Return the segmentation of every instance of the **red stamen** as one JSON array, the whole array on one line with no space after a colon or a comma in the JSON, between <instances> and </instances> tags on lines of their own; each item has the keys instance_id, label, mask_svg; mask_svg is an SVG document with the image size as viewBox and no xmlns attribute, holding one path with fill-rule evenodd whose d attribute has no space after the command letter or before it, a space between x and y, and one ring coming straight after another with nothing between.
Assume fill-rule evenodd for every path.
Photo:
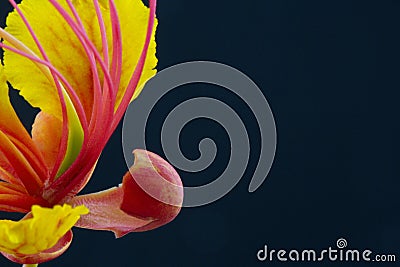
<instances>
[{"instance_id":1,"label":"red stamen","mask_svg":"<svg viewBox=\"0 0 400 267\"><path fill-rule=\"evenodd\" d=\"M9 162L13 162L12 163L13 168L24 186L28 192L32 195L38 195L40 191L43 186L43 182L35 171L31 166L30 163L13 143L8 137L7 135L0 131L0 145L1 143L0 149Z\"/></svg>"},{"instance_id":2,"label":"red stamen","mask_svg":"<svg viewBox=\"0 0 400 267\"><path fill-rule=\"evenodd\" d=\"M57 203L70 194L71 195L78 193L85 181L87 175L97 160L102 150L112 133L115 129L123 115L132 98L141 75L144 65L154 26L156 4L156 0L150 0L150 10L147 33L145 43L139 60L128 86L127 94L124 97L114 117L112 127L105 138L103 137L102 141L97 142L97 146L92 147L87 153L81 153L78 158L82 155L86 159L83 161L76 160L70 168L66 171L62 177L61 177L50 186L51 192L46 198L53 203ZM114 1L110 0L111 4L110 6L114 5Z\"/></svg>"},{"instance_id":3,"label":"red stamen","mask_svg":"<svg viewBox=\"0 0 400 267\"><path fill-rule=\"evenodd\" d=\"M68 120L67 109L66 104L61 86L57 77L51 69L50 71L57 89L57 92L60 100L62 113L62 133L60 145L60 150L57 157L51 177L55 176L58 170L61 165L66 153L68 144L69 129L68 128ZM43 47L39 41L31 26L26 18L17 5L14 0L8 0L11 4L18 13L26 26L28 30L40 52L45 61L50 62L45 52Z\"/></svg>"},{"instance_id":4,"label":"red stamen","mask_svg":"<svg viewBox=\"0 0 400 267\"><path fill-rule=\"evenodd\" d=\"M113 86L111 78L107 68L99 53L96 48L87 35L76 23L64 9L54 0L49 0L67 22L85 49L87 45L90 50L90 54L87 50L86 52L90 60L91 54L92 53L102 69L107 86L105 86L106 92L103 91L103 101L101 105L95 110L99 111L93 118L89 125L90 140L87 140L84 144L80 153L74 163L76 165L83 159L87 149L89 148L88 145L93 144L97 145L99 143L97 141L105 138L104 132L104 128L109 124L108 118L112 116L112 114L98 114L102 107L100 106L105 106L109 100L110 92L112 92L114 87ZM73 12L79 20L79 17L73 6L72 5ZM96 62L91 62L92 66L96 66ZM95 80L95 84L99 83L100 79ZM74 164L70 166L71 169L74 165ZM63 179L60 177L58 180Z\"/></svg>"},{"instance_id":5,"label":"red stamen","mask_svg":"<svg viewBox=\"0 0 400 267\"><path fill-rule=\"evenodd\" d=\"M95 49L86 53L89 55L93 74L93 80L95 88L94 93L94 105L89 129L90 135L90 139L82 146L82 150L76 161L79 161L84 159L87 151L93 150L92 146L98 146L97 140L104 138L104 134L112 118L113 107L111 106L110 99L110 93L114 89L107 87L108 83L105 83L101 98L100 79L98 75L96 62L93 58L93 54L89 53L91 52L98 56L97 59L101 64L105 65L93 43L90 40L84 29L83 24L75 8L71 2L67 0L70 3L69 6L81 30L80 36L78 36L79 32L75 33L84 47L91 46ZM55 6L64 17L65 20L69 19L68 14L64 14L63 10L61 6ZM104 77L109 77L108 69L103 69ZM71 26L74 30L74 21ZM82 154L82 158L79 158Z\"/></svg>"},{"instance_id":6,"label":"red stamen","mask_svg":"<svg viewBox=\"0 0 400 267\"><path fill-rule=\"evenodd\" d=\"M129 83L125 94L117 110L113 120L112 133L118 125L118 124L126 110L134 94L140 79L144 66L147 54L153 31L155 19L156 6L157 2L156 0L150 0L149 2L150 10L150 14L149 18L147 35L143 49L137 65Z\"/></svg>"},{"instance_id":7,"label":"red stamen","mask_svg":"<svg viewBox=\"0 0 400 267\"><path fill-rule=\"evenodd\" d=\"M43 207L46 207L50 205L42 199L22 194L0 194L0 210L8 212L12 212L29 213L31 210L32 205L39 205Z\"/></svg>"},{"instance_id":8,"label":"red stamen","mask_svg":"<svg viewBox=\"0 0 400 267\"><path fill-rule=\"evenodd\" d=\"M103 56L104 61L106 66L109 66L109 51L107 37L104 20L101 12L99 4L97 0L93 0L93 3L95 7L97 18L99 24L102 42Z\"/></svg>"},{"instance_id":9,"label":"red stamen","mask_svg":"<svg viewBox=\"0 0 400 267\"><path fill-rule=\"evenodd\" d=\"M113 77L114 81L115 88L114 93L114 105L115 107L115 102L118 91L120 86L120 82L122 70L122 37L120 25L118 15L114 1L109 1L110 11L110 17L112 25L113 43L113 54L111 72L111 76ZM113 112L114 114L114 109Z\"/></svg>"},{"instance_id":10,"label":"red stamen","mask_svg":"<svg viewBox=\"0 0 400 267\"><path fill-rule=\"evenodd\" d=\"M72 87L63 75L52 65L48 62L44 61L39 58L27 53L7 45L0 43L0 47L11 52L18 54L32 61L47 67L53 71L61 81L64 85L69 96L70 96L74 106L76 109L78 116L79 119L82 125L84 132L87 132L88 128L86 117L82 104L79 99L79 98L76 93Z\"/></svg>"},{"instance_id":11,"label":"red stamen","mask_svg":"<svg viewBox=\"0 0 400 267\"><path fill-rule=\"evenodd\" d=\"M86 54L88 57L92 73L93 85L93 103L92 112L90 116L89 128L89 132L92 133L93 129L93 120L99 112L99 106L101 106L101 103L99 103L101 93L101 89L96 62L92 52L84 41L82 37L75 33L77 37L84 49ZM81 35L87 35L85 29L77 11L71 1L67 0L68 5L74 17L77 24L76 27L79 28L82 33ZM64 17L64 18L71 26L71 23ZM86 144L85 140L83 144ZM60 6L61 10L63 8ZM58 10L59 14L61 12Z\"/></svg>"}]
</instances>

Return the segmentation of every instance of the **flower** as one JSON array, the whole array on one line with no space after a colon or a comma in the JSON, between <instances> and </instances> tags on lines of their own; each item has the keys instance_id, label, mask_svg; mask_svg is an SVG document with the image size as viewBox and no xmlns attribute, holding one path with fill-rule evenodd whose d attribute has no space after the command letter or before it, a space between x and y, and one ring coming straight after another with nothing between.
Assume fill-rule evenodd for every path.
<instances>
[{"instance_id":1,"label":"flower","mask_svg":"<svg viewBox=\"0 0 400 267\"><path fill-rule=\"evenodd\" d=\"M13 0L9 0L15 10L7 17L7 27L0 30L0 36L3 40L0 45L5 50L0 72L0 210L27 214L21 221L0 220L0 253L14 262L25 264L36 264L50 260L62 254L72 242L72 226L92 229L113 231L117 238L131 232L150 230L170 222L179 213L183 198L182 184L178 174L165 160L153 153L143 150L134 150L135 163L124 177L121 185L101 192L77 196L89 180L104 147L120 121L129 104L140 92L145 82L156 73L155 40L155 30L157 23L155 16L156 0L149 0L149 9L139 0L24 0L18 6ZM39 109L30 135L20 121L9 99L7 81L33 106ZM167 190L160 182L159 176L175 186ZM144 186L151 189L157 199L148 195ZM162 199L173 199L165 204Z\"/></svg>"}]
</instances>

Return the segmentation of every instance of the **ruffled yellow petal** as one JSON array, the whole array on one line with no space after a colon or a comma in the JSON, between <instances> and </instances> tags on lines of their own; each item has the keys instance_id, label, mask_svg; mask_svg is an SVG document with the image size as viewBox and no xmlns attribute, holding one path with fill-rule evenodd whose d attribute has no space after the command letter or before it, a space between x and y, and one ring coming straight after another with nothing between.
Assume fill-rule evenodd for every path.
<instances>
[{"instance_id":1,"label":"ruffled yellow petal","mask_svg":"<svg viewBox=\"0 0 400 267\"><path fill-rule=\"evenodd\" d=\"M91 106L92 96L92 84L89 63L78 41L73 32L68 25L47 0L24 0L19 6L22 11L31 25L35 33L43 46L45 51L52 63L68 80L71 85L75 88L81 100L86 102L87 106ZM45 112L56 116L61 119L61 108L59 98L53 81L43 74L39 68L30 60L8 51L5 51L4 58L4 62L7 78L12 84L16 88L21 91L20 93L33 107L38 107ZM41 54L30 34L17 12L13 11L9 15L6 22L7 26L6 31L12 34L29 48L37 55Z\"/></svg>"},{"instance_id":2,"label":"ruffled yellow petal","mask_svg":"<svg viewBox=\"0 0 400 267\"><path fill-rule=\"evenodd\" d=\"M65 204L62 206L57 205L52 208L44 208L36 205L32 207L32 218L26 219L20 221L0 220L0 250L5 253L31 255L36 254L51 248L72 228L79 219L81 215L86 215L89 211L84 205L73 208L69 205Z\"/></svg>"},{"instance_id":3,"label":"ruffled yellow petal","mask_svg":"<svg viewBox=\"0 0 400 267\"><path fill-rule=\"evenodd\" d=\"M93 101L93 77L88 59L82 46L68 24L47 0L24 0L19 6L34 30L52 64L63 74L74 89L83 105L88 118L90 118ZM27 59L6 50L4 57L4 63L7 77L13 86L21 91L21 95L32 105L40 108L47 113L61 118L61 112L59 100L54 82L44 75L34 63ZM121 81L117 97L117 104L120 102L134 70L142 50L146 34L149 9L139 0L115 1L120 21L122 37L122 68ZM76 0L72 1L76 8L87 33L101 55L103 50L100 31L94 7L92 1ZM14 11L8 15L6 30L20 40L36 54L40 55L37 47L18 14ZM144 83L156 73L155 68L157 64L155 39L154 34L150 45L143 73L135 95L136 97ZM108 1L100 0L101 7L106 29L111 62L112 54L112 30ZM57 1L68 10L66 1ZM102 73L99 67L100 78L104 79Z\"/></svg>"}]
</instances>

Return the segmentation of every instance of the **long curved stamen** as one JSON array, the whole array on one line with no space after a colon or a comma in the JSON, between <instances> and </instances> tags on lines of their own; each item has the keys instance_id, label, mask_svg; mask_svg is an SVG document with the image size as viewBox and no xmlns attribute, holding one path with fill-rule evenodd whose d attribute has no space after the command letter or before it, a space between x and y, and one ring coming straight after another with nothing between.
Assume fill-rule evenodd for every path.
<instances>
[{"instance_id":1,"label":"long curved stamen","mask_svg":"<svg viewBox=\"0 0 400 267\"><path fill-rule=\"evenodd\" d=\"M103 16L101 12L98 0L93 0L93 2L95 9L98 22L100 30L102 43L103 52L103 56L105 64L108 68L110 64L109 59L109 50L108 45L107 34L104 21ZM117 90L118 92L119 85L118 85L115 80L115 78L111 73L111 77L114 79L113 83L115 88L109 88L115 90L108 90L107 85L107 83L103 82L103 93L106 92L110 92L110 97L107 96L109 95L104 95L104 99L110 103L105 103L104 107L103 105L103 113L107 113L110 114L109 118L111 121L111 116L113 113L113 109L115 104L116 94ZM116 52L115 51L115 47L113 47L113 56ZM104 110L104 109L108 109L109 110Z\"/></svg>"},{"instance_id":2,"label":"long curved stamen","mask_svg":"<svg viewBox=\"0 0 400 267\"><path fill-rule=\"evenodd\" d=\"M54 73L61 81L64 85L67 92L71 97L71 100L76 108L77 114L81 123L83 127L84 132L87 132L88 128L86 117L82 104L79 99L76 93L72 87L63 75L50 63L39 58L33 53L28 53L13 47L3 44L5 43L0 43L0 47L11 52L18 54L36 63L37 66L43 65L40 68L45 76L47 76L49 81L53 81L51 77L49 77L50 74L47 69L43 68L43 66L47 67L47 68L52 70ZM4 38L2 34L2 30L0 27L0 36ZM6 38L7 41L11 43L10 39Z\"/></svg>"},{"instance_id":3,"label":"long curved stamen","mask_svg":"<svg viewBox=\"0 0 400 267\"><path fill-rule=\"evenodd\" d=\"M12 44L19 49L14 48L0 43L0 47L10 51L16 53L33 61L42 72L46 76L49 81L53 81L52 80L49 69L54 71L55 75L63 82L67 89L66 90L68 94L72 96L72 105L76 107L80 107L76 110L77 112L78 119L83 129L83 134L87 136L87 123L84 111L79 99L69 83L57 69L48 62L44 61L40 59L28 48L12 36L0 28L0 36ZM55 175L57 169L55 167L60 165L54 165L53 172L50 176L53 180L56 176ZM44 66L48 67L50 69L45 68ZM45 178L45 176L42 177Z\"/></svg>"},{"instance_id":4,"label":"long curved stamen","mask_svg":"<svg viewBox=\"0 0 400 267\"><path fill-rule=\"evenodd\" d=\"M30 211L32 205L39 205L44 207L48 205L43 199L34 197L24 194L0 194L0 210L8 212L12 212L27 213Z\"/></svg>"},{"instance_id":5,"label":"long curved stamen","mask_svg":"<svg viewBox=\"0 0 400 267\"><path fill-rule=\"evenodd\" d=\"M61 200L70 193L78 193L74 191L79 189L83 181L91 169L93 164L97 161L98 156L108 140L110 135L115 129L131 99L134 93L143 69L154 26L156 5L156 0L149 0L150 10L146 39L144 45L140 58L133 74L126 94L118 109L116 115L114 113L113 124L107 137L103 139L102 144L94 147L91 151L88 159L83 166L80 162L76 161L74 165L65 172L65 179L58 179L51 187L53 190L52 194L47 197L48 200L55 203ZM113 0L110 0L111 6L115 6Z\"/></svg>"},{"instance_id":6,"label":"long curved stamen","mask_svg":"<svg viewBox=\"0 0 400 267\"><path fill-rule=\"evenodd\" d=\"M3 167L0 167L0 178L1 180L13 185L18 186L22 188L23 188L23 183L18 179L20 178L15 177L14 173L11 173L10 170L7 169ZM27 191L25 190L24 190L25 192Z\"/></svg>"},{"instance_id":7,"label":"long curved stamen","mask_svg":"<svg viewBox=\"0 0 400 267\"><path fill-rule=\"evenodd\" d=\"M104 74L104 77L107 85L103 91L103 98L102 105L100 105L99 109L105 107L110 107L109 110L112 111L112 110L108 102L110 101L110 92L112 93L113 89L113 85L106 66L96 48L87 35L62 7L54 0L48 0L57 10L62 17L66 20L78 39L85 49L90 59L92 53L99 64ZM87 157L87 153L97 149L95 148L100 146L98 140L105 139L104 134L107 130L112 118L112 113L105 110L101 113L97 113L92 119L89 127L90 139L85 142L78 156L72 164L69 169L73 169L74 166L78 166L80 161ZM67 174L60 177L57 180L69 179ZM72 5L70 6L73 13L77 14ZM92 66L96 69L96 62L91 62ZM95 82L96 84L99 80L98 78ZM79 15L75 17L79 19ZM87 50L90 49L90 52Z\"/></svg>"},{"instance_id":8,"label":"long curved stamen","mask_svg":"<svg viewBox=\"0 0 400 267\"><path fill-rule=\"evenodd\" d=\"M91 119L89 133L90 131L90 139L83 146L80 154L74 163L78 163L88 156L86 154L101 147L98 140L103 140L108 126L111 122L112 118L113 106L110 99L110 94L113 90L113 85L107 69L105 69L105 62L102 61L101 57L93 43L90 40L86 34L79 16L74 6L70 3L70 8L77 22L77 25L69 16L57 2L51 1L49 2L54 2L53 5L69 24L74 31L79 40L86 50L89 57L94 55L102 68L106 82L102 94L102 99L99 95L101 91L99 93L100 81L97 71L96 61L91 58L91 65L94 72L94 83L98 90L95 90L95 96L94 112ZM73 174L69 173L59 179L61 180ZM69 167L73 169L76 164ZM89 52L87 46L91 49Z\"/></svg>"},{"instance_id":9,"label":"long curved stamen","mask_svg":"<svg viewBox=\"0 0 400 267\"><path fill-rule=\"evenodd\" d=\"M111 93L114 89L114 86L112 80L105 63L94 45L90 40L86 33L82 29L70 16L57 2L53 0L49 0L57 10L63 17L67 22L78 38L80 42L84 47L88 56L93 55L98 62L104 74L105 80L107 84L107 88ZM79 18L76 11L71 5L71 9L74 14L76 14L76 18ZM108 99L110 94L103 95L103 98ZM103 126L107 120L101 119ZM95 133L93 127L91 127L91 133L93 134ZM95 66L97 62L90 62ZM99 132L97 128L96 127L96 131ZM102 132L99 134L103 136ZM89 124L92 126L92 122Z\"/></svg>"},{"instance_id":10,"label":"long curved stamen","mask_svg":"<svg viewBox=\"0 0 400 267\"><path fill-rule=\"evenodd\" d=\"M42 187L43 186L43 182L40 177L35 171L32 167L29 162L23 154L10 139L6 134L0 131L0 142L3 148L2 152L8 160L8 161L13 163L14 170L24 186L28 192L32 195L37 195Z\"/></svg>"},{"instance_id":11,"label":"long curved stamen","mask_svg":"<svg viewBox=\"0 0 400 267\"><path fill-rule=\"evenodd\" d=\"M114 93L116 98L118 90L120 86L120 82L122 70L122 37L120 25L118 16L114 1L109 1L110 11L110 17L112 25L113 43L113 54L111 70L111 75L114 79L115 89ZM115 97L114 99L114 106L115 104Z\"/></svg>"},{"instance_id":12,"label":"long curved stamen","mask_svg":"<svg viewBox=\"0 0 400 267\"><path fill-rule=\"evenodd\" d=\"M62 7L56 0L48 0L56 8L59 13L69 25L84 48L87 47L87 52L89 51L94 54L87 53L88 56L93 55L97 61L104 75L105 80L107 83L109 90L112 91L114 87L112 80L107 67L96 47L86 34L76 23L71 17ZM96 67L96 62L90 62L93 63Z\"/></svg>"},{"instance_id":13,"label":"long curved stamen","mask_svg":"<svg viewBox=\"0 0 400 267\"><path fill-rule=\"evenodd\" d=\"M24 188L18 185L11 184L7 182L1 181L0 182L0 194L25 194L27 193L25 189L24 191Z\"/></svg>"},{"instance_id":14,"label":"long curved stamen","mask_svg":"<svg viewBox=\"0 0 400 267\"><path fill-rule=\"evenodd\" d=\"M125 94L115 114L112 128L112 132L115 130L134 94L140 79L143 70L148 48L150 43L151 37L153 31L155 20L155 16L157 0L149 0L150 11L150 15L148 25L148 29L144 47L143 49L137 65L129 83Z\"/></svg>"},{"instance_id":15,"label":"long curved stamen","mask_svg":"<svg viewBox=\"0 0 400 267\"><path fill-rule=\"evenodd\" d=\"M47 170L47 166L44 165L42 166L40 159L38 159L36 155L32 149L32 147L29 147L14 136L13 135L9 135L5 130L4 132L19 151L21 152L38 175L42 181L45 181L44 177L48 176Z\"/></svg>"},{"instance_id":16,"label":"long curved stamen","mask_svg":"<svg viewBox=\"0 0 400 267\"><path fill-rule=\"evenodd\" d=\"M114 88L107 88L107 85L104 81L103 90L103 102L104 100L103 113L108 114L107 121L107 125L109 124L108 121L112 121L112 116L114 112L114 109L116 97L119 86L119 82L120 81L116 82L117 78L111 72L111 76L114 80L113 81ZM94 4L99 25L101 35L102 39L103 54L105 65L109 68L110 63L109 62L109 57L108 44L107 35L105 27L105 23L99 5L98 0L93 0L93 4ZM118 48L113 46L113 56L119 53ZM107 131L107 127L103 130Z\"/></svg>"},{"instance_id":17,"label":"long curved stamen","mask_svg":"<svg viewBox=\"0 0 400 267\"><path fill-rule=\"evenodd\" d=\"M93 2L95 9L100 30L102 42L103 56L104 61L106 66L109 66L109 50L108 46L107 35L105 25L100 8L98 1L99 0L93 0Z\"/></svg>"},{"instance_id":18,"label":"long curved stamen","mask_svg":"<svg viewBox=\"0 0 400 267\"><path fill-rule=\"evenodd\" d=\"M92 133L93 131L93 121L99 114L100 110L99 107L103 104L99 103L101 92L101 86L95 58L94 57L92 51L88 47L84 41L82 37L77 35L77 36L83 47L88 58L90 65L93 77L93 105L89 123L90 127L89 132ZM67 0L67 3L74 17L78 28L84 33L81 35L86 35L85 29L77 11L71 1ZM67 22L69 21L64 18Z\"/></svg>"},{"instance_id":19,"label":"long curved stamen","mask_svg":"<svg viewBox=\"0 0 400 267\"><path fill-rule=\"evenodd\" d=\"M107 68L102 58L97 49L93 43L89 38L86 33L82 30L65 10L61 6L57 1L53 0L48 1L56 8L59 13L68 23L71 28L74 32L78 39L84 47L88 47L95 57L101 68L107 85L104 89L109 90L105 95L103 91L103 102L104 106L109 101L109 97L114 89L114 86ZM102 117L96 116L93 118L94 120L90 122L90 135L91 139L83 146L80 154L76 160L75 163L80 161L82 158L79 156L85 156L87 151L93 150L94 148L87 145L99 146L97 140L105 139L106 128L109 124L113 114L102 114Z\"/></svg>"},{"instance_id":20,"label":"long curved stamen","mask_svg":"<svg viewBox=\"0 0 400 267\"><path fill-rule=\"evenodd\" d=\"M61 165L66 153L67 153L69 132L67 106L64 95L63 90L57 77L51 69L50 71L57 89L57 92L60 100L62 113L62 132L60 144L60 148L54 168L52 178L58 170ZM8 0L11 4L18 13L26 26L28 30L40 52L45 61L49 62L49 59L37 37L29 23L24 15L21 11L18 6L14 0Z\"/></svg>"}]
</instances>

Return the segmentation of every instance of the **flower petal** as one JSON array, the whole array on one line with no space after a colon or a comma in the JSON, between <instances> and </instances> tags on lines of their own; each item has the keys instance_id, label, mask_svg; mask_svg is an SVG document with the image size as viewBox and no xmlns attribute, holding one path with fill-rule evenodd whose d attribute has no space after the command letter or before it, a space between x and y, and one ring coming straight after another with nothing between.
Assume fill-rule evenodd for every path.
<instances>
[{"instance_id":1,"label":"flower petal","mask_svg":"<svg viewBox=\"0 0 400 267\"><path fill-rule=\"evenodd\" d=\"M23 264L37 264L52 260L58 257L66 251L70 245L72 241L73 235L71 229L57 242L57 244L51 248L40 253L31 255L17 254L12 254L1 252L0 253L8 259L16 263Z\"/></svg>"},{"instance_id":2,"label":"flower petal","mask_svg":"<svg viewBox=\"0 0 400 267\"><path fill-rule=\"evenodd\" d=\"M121 186L97 193L75 197L69 203L74 206L79 205L84 205L90 209L90 213L84 216L77 222L76 226L79 227L97 230L109 230L114 232L116 237L120 237L130 232L139 232L153 229L161 226L173 220L179 213L183 198L183 192L181 180L175 170L164 160L153 153L142 150L135 150L135 163L129 172L125 175ZM147 194L137 183L138 180L143 185L152 187L161 199L166 199L177 204L177 206L166 204L155 199ZM173 190L164 190L163 185L159 180L160 176L166 180L176 185Z\"/></svg>"},{"instance_id":3,"label":"flower petal","mask_svg":"<svg viewBox=\"0 0 400 267\"><path fill-rule=\"evenodd\" d=\"M1 220L0 223L0 251L10 254L19 255L34 255L50 249L55 246L60 239L70 230L79 219L81 215L89 213L85 206L79 206L74 208L65 204L62 206L57 205L52 208L45 208L35 205L32 208L32 218L23 219L19 221Z\"/></svg>"},{"instance_id":4,"label":"flower petal","mask_svg":"<svg viewBox=\"0 0 400 267\"><path fill-rule=\"evenodd\" d=\"M32 1L24 0L19 6L27 19L42 45L50 61L68 81L77 94L83 106L88 119L90 119L93 105L93 76L90 62L81 44L69 25L56 10L48 0L38 0ZM61 112L58 95L53 81L48 79L31 60L5 50L4 62L7 78L15 88L21 90L21 94L32 106L40 108L47 113L52 114L61 119ZM141 53L146 34L148 14L148 8L139 0L115 1L120 20L122 39L122 70L117 100L118 104L123 95L131 77ZM74 4L89 38L101 54L102 50L102 40L99 26L96 18L96 13L92 1L75 0ZM7 31L21 41L36 54L40 55L38 48L18 14L14 10L7 18ZM154 75L157 62L155 55L156 44L153 37L139 87L147 80ZM108 1L100 1L108 40L109 51L113 50L112 30ZM57 2L68 10L66 0ZM103 77L101 70L99 75Z\"/></svg>"},{"instance_id":5,"label":"flower petal","mask_svg":"<svg viewBox=\"0 0 400 267\"><path fill-rule=\"evenodd\" d=\"M42 111L43 112L39 112L32 127L32 137L33 141L36 145L42 154L48 168L51 173L59 152L60 143L62 132L62 124L61 120L50 114L48 114Z\"/></svg>"},{"instance_id":6,"label":"flower petal","mask_svg":"<svg viewBox=\"0 0 400 267\"><path fill-rule=\"evenodd\" d=\"M117 104L120 102L132 76L133 72L141 54L147 31L147 27L149 15L149 9L145 6L141 0L130 0L128 1L115 1L118 14L120 20L122 39L122 69L121 82L117 96ZM148 80L156 74L156 68L158 61L156 57L156 46L155 35L157 24L158 24L156 19L155 21L152 38L148 49L143 71L135 93L133 99L138 96L146 81Z\"/></svg>"},{"instance_id":7,"label":"flower petal","mask_svg":"<svg viewBox=\"0 0 400 267\"><path fill-rule=\"evenodd\" d=\"M35 1L23 1L19 6L36 34L52 64L62 73L77 92L81 101L84 102L84 107L89 108L92 100L92 84L89 63L77 39L68 25L53 7L49 1L45 0L37 0ZM21 90L21 94L32 106L40 108L47 113L52 114L61 119L61 111L59 98L53 81L48 79L32 61L6 50L4 54L4 62L7 78L15 88ZM36 55L40 55L40 52L26 27L16 11L12 11L7 18L7 25L6 30L17 38L33 51ZM83 88L78 91L77 88Z\"/></svg>"},{"instance_id":8,"label":"flower petal","mask_svg":"<svg viewBox=\"0 0 400 267\"><path fill-rule=\"evenodd\" d=\"M132 216L138 216L144 218L154 218L155 221L140 230L151 230L172 221L177 216L180 211L183 200L183 189L182 182L178 174L170 164L159 156L151 152L139 149L134 151L135 161L129 172L124 177L122 187L124 191L124 197L121 205L121 209Z\"/></svg>"},{"instance_id":9,"label":"flower petal","mask_svg":"<svg viewBox=\"0 0 400 267\"><path fill-rule=\"evenodd\" d=\"M126 234L151 223L153 219L141 219L127 214L120 209L123 197L123 191L121 187L116 187L104 191L92 194L79 196L72 199L70 203L72 205L84 205L90 209L90 213L84 216L77 222L75 226L95 230L104 230L113 231L118 239Z\"/></svg>"}]
</instances>

